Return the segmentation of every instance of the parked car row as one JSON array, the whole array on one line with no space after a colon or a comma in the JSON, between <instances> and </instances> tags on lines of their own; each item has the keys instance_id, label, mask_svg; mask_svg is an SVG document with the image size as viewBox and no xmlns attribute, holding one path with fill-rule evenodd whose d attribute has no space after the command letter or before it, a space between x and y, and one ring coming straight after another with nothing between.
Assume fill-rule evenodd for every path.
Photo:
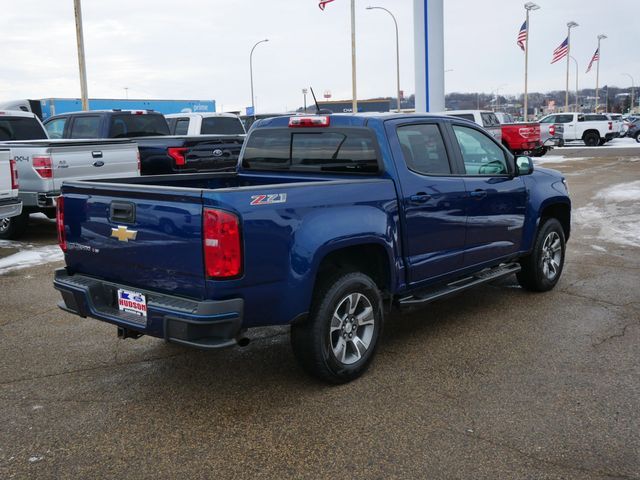
<instances>
[{"instance_id":1,"label":"parked car row","mask_svg":"<svg viewBox=\"0 0 640 480\"><path fill-rule=\"evenodd\" d=\"M63 181L82 179L108 179L113 177L234 170L246 134L238 117L230 115L206 115L196 118L199 127L196 134L173 135L166 118L158 112L146 111L103 110L68 113L51 117L42 124L34 113L19 111L0 111L0 147L4 147L20 180L19 195L21 210L17 213L5 206L5 195L0 196L2 222L0 226L0 238L16 239L26 230L30 213L41 212L54 219L56 201ZM188 120L193 120L195 116L187 115Z\"/></svg>"}]
</instances>

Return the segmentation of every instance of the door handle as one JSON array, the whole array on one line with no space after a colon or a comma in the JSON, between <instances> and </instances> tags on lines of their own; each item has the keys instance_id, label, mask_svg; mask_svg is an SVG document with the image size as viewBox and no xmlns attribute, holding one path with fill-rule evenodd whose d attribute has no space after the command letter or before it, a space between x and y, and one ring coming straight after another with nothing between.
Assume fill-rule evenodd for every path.
<instances>
[{"instance_id":1,"label":"door handle","mask_svg":"<svg viewBox=\"0 0 640 480\"><path fill-rule=\"evenodd\" d=\"M91 153L93 158L102 158L103 156L103 155L102 151L92 151Z\"/></svg>"},{"instance_id":2,"label":"door handle","mask_svg":"<svg viewBox=\"0 0 640 480\"><path fill-rule=\"evenodd\" d=\"M487 190L477 189L475 190L470 192L470 196L472 197L479 198L483 198L487 196Z\"/></svg>"},{"instance_id":3,"label":"door handle","mask_svg":"<svg viewBox=\"0 0 640 480\"><path fill-rule=\"evenodd\" d=\"M429 195L423 192L420 192L416 194L411 196L410 197L411 202L416 203L424 203L428 201L431 197L431 195Z\"/></svg>"}]
</instances>

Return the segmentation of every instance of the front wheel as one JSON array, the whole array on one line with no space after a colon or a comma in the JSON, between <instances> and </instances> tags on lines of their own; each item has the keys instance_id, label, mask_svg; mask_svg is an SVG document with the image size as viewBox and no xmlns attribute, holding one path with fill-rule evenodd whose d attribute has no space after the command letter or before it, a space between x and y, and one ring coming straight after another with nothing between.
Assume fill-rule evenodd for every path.
<instances>
[{"instance_id":1,"label":"front wheel","mask_svg":"<svg viewBox=\"0 0 640 480\"><path fill-rule=\"evenodd\" d=\"M583 140L586 146L593 147L598 146L600 142L600 138L598 134L597 134L593 132L592 133L588 133L584 135Z\"/></svg>"},{"instance_id":2,"label":"front wheel","mask_svg":"<svg viewBox=\"0 0 640 480\"><path fill-rule=\"evenodd\" d=\"M520 260L521 270L516 276L521 286L530 291L542 292L552 290L559 280L563 269L566 248L564 231L559 221L554 218L550 218L541 223L531 254Z\"/></svg>"},{"instance_id":3,"label":"front wheel","mask_svg":"<svg viewBox=\"0 0 640 480\"><path fill-rule=\"evenodd\" d=\"M345 383L355 379L364 373L372 360L378 344L383 324L382 298L377 286L368 276L358 272L340 274L321 284L314 298L312 309L309 317L304 323L292 325L291 340L294 354L301 365L311 375L332 383Z\"/></svg>"},{"instance_id":4,"label":"front wheel","mask_svg":"<svg viewBox=\"0 0 640 480\"><path fill-rule=\"evenodd\" d=\"M640 143L640 131L639 131L635 134L635 138L636 142Z\"/></svg>"}]
</instances>

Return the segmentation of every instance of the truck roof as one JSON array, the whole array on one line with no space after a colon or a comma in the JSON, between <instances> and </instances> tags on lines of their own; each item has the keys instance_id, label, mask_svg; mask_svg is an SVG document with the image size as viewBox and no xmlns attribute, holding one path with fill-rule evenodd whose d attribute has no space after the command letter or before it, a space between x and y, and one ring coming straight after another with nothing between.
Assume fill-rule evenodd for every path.
<instances>
[{"instance_id":1,"label":"truck roof","mask_svg":"<svg viewBox=\"0 0 640 480\"><path fill-rule=\"evenodd\" d=\"M30 117L32 118L36 116L35 114L31 112L27 112L20 110L0 110L0 115L19 117Z\"/></svg>"},{"instance_id":2,"label":"truck roof","mask_svg":"<svg viewBox=\"0 0 640 480\"><path fill-rule=\"evenodd\" d=\"M436 119L451 120L451 118L441 114L419 113L410 114L391 112L363 112L361 113L356 113L322 114L318 115L314 114L302 115L297 114L293 115L283 115L259 120L254 123L255 127L284 127L289 125L289 118L321 117L330 117L330 126L364 126L369 120L388 121L386 120L419 118L430 117Z\"/></svg>"},{"instance_id":3,"label":"truck roof","mask_svg":"<svg viewBox=\"0 0 640 480\"><path fill-rule=\"evenodd\" d=\"M190 117L188 118L197 117L201 117L203 118L216 117L239 118L239 116L232 113L220 112L182 112L184 113L179 113L165 114L164 116L167 118L179 118Z\"/></svg>"}]
</instances>

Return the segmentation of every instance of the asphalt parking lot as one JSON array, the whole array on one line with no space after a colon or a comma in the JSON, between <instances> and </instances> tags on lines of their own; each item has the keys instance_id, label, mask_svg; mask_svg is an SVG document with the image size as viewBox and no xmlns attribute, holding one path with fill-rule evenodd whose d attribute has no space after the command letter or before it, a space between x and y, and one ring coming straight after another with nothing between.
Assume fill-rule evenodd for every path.
<instances>
[{"instance_id":1,"label":"asphalt parking lot","mask_svg":"<svg viewBox=\"0 0 640 480\"><path fill-rule=\"evenodd\" d=\"M273 478L640 479L640 147L557 149L540 164L566 173L574 205L573 226L564 274L556 290L545 294L525 293L512 278L434 304L424 310L387 319L383 342L370 372L351 384L330 388L307 377L296 365L284 330L259 331L250 346L214 352L191 351L153 339L117 340L115 327L70 315L56 308L59 297L51 285L51 270L62 264L55 248L55 224L44 218L34 219L35 226L20 244L0 243L0 426L0 478Z\"/></svg>"}]
</instances>

